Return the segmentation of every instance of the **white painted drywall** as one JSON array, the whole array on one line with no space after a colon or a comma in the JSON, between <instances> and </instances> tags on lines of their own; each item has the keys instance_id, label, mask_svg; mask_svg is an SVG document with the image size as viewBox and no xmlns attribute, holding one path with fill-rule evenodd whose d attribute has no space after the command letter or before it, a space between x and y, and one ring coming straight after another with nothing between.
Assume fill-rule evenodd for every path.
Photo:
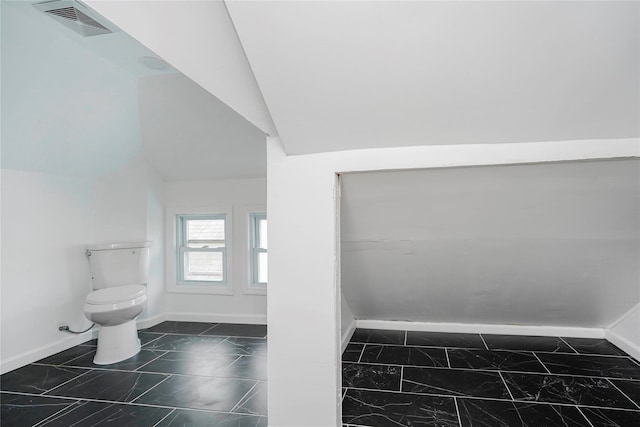
<instances>
[{"instance_id":1,"label":"white painted drywall","mask_svg":"<svg viewBox=\"0 0 640 427\"><path fill-rule=\"evenodd\" d=\"M264 133L208 92L182 74L167 75L139 79L140 126L143 136L143 149L145 155L166 181L187 180L249 178L266 177L266 153Z\"/></svg>"},{"instance_id":2,"label":"white painted drywall","mask_svg":"<svg viewBox=\"0 0 640 427\"><path fill-rule=\"evenodd\" d=\"M640 304L637 304L608 327L605 332L605 337L613 343L640 361ZM640 293L640 289L636 290Z\"/></svg>"},{"instance_id":3,"label":"white painted drywall","mask_svg":"<svg viewBox=\"0 0 640 427\"><path fill-rule=\"evenodd\" d=\"M267 191L270 239L269 244L269 296L268 300L269 350L268 370L269 420L271 426L322 426L339 425L340 411L339 375L340 351L340 315L338 305L340 288L336 234L336 173L343 172L424 168L455 166L640 156L640 145L638 139L623 140L559 141L544 143L456 145L359 150L300 156L286 156L278 139L269 139L267 151L268 166Z\"/></svg>"},{"instance_id":4,"label":"white painted drywall","mask_svg":"<svg viewBox=\"0 0 640 427\"><path fill-rule=\"evenodd\" d=\"M264 212L266 203L266 180L264 178L248 179L192 181L166 182L164 187L165 207L170 208L184 209L214 206L232 210L232 245L231 285L234 295L215 295L184 293L166 293L166 310L169 317L176 320L224 321L231 323L266 323L266 295L249 294L245 292L249 281L249 254L248 215L252 210ZM167 276L166 280L176 280Z\"/></svg>"},{"instance_id":5,"label":"white painted drywall","mask_svg":"<svg viewBox=\"0 0 640 427\"><path fill-rule=\"evenodd\" d=\"M1 231L2 261L1 307L2 373L46 356L46 348L62 345L69 340L69 346L76 344L67 333L58 331L58 326L66 324L75 330L81 330L91 325L82 312L83 301L90 290L89 267L84 251L87 243L91 241L93 229L94 183L85 179L3 169L1 186L2 198L2 227ZM45 354L38 353L44 349Z\"/></svg>"},{"instance_id":6,"label":"white painted drywall","mask_svg":"<svg viewBox=\"0 0 640 427\"><path fill-rule=\"evenodd\" d=\"M98 243L120 241L151 241L149 275L147 286L148 303L146 308L139 318L139 321L157 316L164 312L164 210L163 206L164 196L164 182L155 169L145 162L140 163L99 179L96 184L94 232L94 240L86 243Z\"/></svg>"},{"instance_id":7,"label":"white painted drywall","mask_svg":"<svg viewBox=\"0 0 640 427\"><path fill-rule=\"evenodd\" d=\"M357 319L455 323L532 325L604 328L640 301L640 160L599 161L346 174L342 176L342 290Z\"/></svg>"},{"instance_id":8,"label":"white painted drywall","mask_svg":"<svg viewBox=\"0 0 640 427\"><path fill-rule=\"evenodd\" d=\"M87 48L80 41L81 36L70 32L66 28L32 7L30 2L3 1L0 5L2 9L1 41L2 45L2 168L88 177L98 177L130 165L142 152L139 120L136 76Z\"/></svg>"},{"instance_id":9,"label":"white painted drywall","mask_svg":"<svg viewBox=\"0 0 640 427\"><path fill-rule=\"evenodd\" d=\"M345 348L354 332L356 327L356 320L353 313L350 308L344 296L344 292L340 292L340 307L341 315L340 322L341 338L342 342L341 347L341 351L344 352Z\"/></svg>"},{"instance_id":10,"label":"white painted drywall","mask_svg":"<svg viewBox=\"0 0 640 427\"><path fill-rule=\"evenodd\" d=\"M275 129L272 121L227 11L224 2L219 0L205 1L113 1L87 0L85 3L150 49L205 89L216 96L264 132L274 136Z\"/></svg>"},{"instance_id":11,"label":"white painted drywall","mask_svg":"<svg viewBox=\"0 0 640 427\"><path fill-rule=\"evenodd\" d=\"M228 1L229 11L287 153L300 154L389 146L573 140L577 139L638 137L640 128L640 36L640 4L636 2L408 1Z\"/></svg>"}]
</instances>

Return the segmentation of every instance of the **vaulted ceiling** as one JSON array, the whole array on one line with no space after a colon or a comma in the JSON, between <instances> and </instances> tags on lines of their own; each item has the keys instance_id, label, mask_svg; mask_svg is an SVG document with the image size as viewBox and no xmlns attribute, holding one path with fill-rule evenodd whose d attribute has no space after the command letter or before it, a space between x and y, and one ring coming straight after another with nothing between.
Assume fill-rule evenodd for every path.
<instances>
[{"instance_id":1,"label":"vaulted ceiling","mask_svg":"<svg viewBox=\"0 0 640 427\"><path fill-rule=\"evenodd\" d=\"M637 137L640 129L640 2L555 2L309 1L227 1L228 9L285 149L290 155L378 147L441 144L499 143Z\"/></svg>"}]
</instances>

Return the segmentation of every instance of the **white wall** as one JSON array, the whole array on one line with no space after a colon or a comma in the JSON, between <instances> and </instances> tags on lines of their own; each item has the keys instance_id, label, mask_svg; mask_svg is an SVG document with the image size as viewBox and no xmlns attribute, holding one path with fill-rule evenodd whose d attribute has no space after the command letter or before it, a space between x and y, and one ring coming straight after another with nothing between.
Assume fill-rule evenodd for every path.
<instances>
[{"instance_id":1,"label":"white wall","mask_svg":"<svg viewBox=\"0 0 640 427\"><path fill-rule=\"evenodd\" d=\"M143 320L159 316L164 310L164 231L163 188L164 182L155 170L145 162L140 162L135 165L98 179L96 185L94 235L92 243L98 243L118 241L151 241L149 275L147 286L148 303L145 310L138 320Z\"/></svg>"},{"instance_id":2,"label":"white wall","mask_svg":"<svg viewBox=\"0 0 640 427\"><path fill-rule=\"evenodd\" d=\"M186 293L167 293L166 298L167 317L176 320L222 321L244 323L266 323L266 295L257 295L244 293L249 282L248 215L253 207L258 211L264 211L266 203L266 179L252 179L165 182L164 190L165 204L166 208L184 209L206 207L230 208L233 216L231 270L231 284L234 295L214 295ZM176 280L167 276L166 280Z\"/></svg>"},{"instance_id":3,"label":"white wall","mask_svg":"<svg viewBox=\"0 0 640 427\"><path fill-rule=\"evenodd\" d=\"M637 304L631 309L610 325L605 332L605 337L610 341L640 361L640 304ZM636 292L640 293L640 283Z\"/></svg>"},{"instance_id":4,"label":"white wall","mask_svg":"<svg viewBox=\"0 0 640 427\"><path fill-rule=\"evenodd\" d=\"M640 301L640 160L619 160L435 169L347 174L342 176L342 244L342 289L356 317L361 319L480 324L534 325L593 328L604 328Z\"/></svg>"},{"instance_id":5,"label":"white wall","mask_svg":"<svg viewBox=\"0 0 640 427\"><path fill-rule=\"evenodd\" d=\"M336 208L336 172L345 172L511 163L640 156L640 145L637 138L625 140L560 141L548 143L488 144L469 146L433 146L362 150L299 156L286 156L278 140L270 139L268 146L268 211L270 236L268 320L269 328L269 356L268 365L269 421L271 426L334 426L340 424L340 379L339 375L341 326L338 305L340 288L339 277Z\"/></svg>"},{"instance_id":6,"label":"white wall","mask_svg":"<svg viewBox=\"0 0 640 427\"><path fill-rule=\"evenodd\" d=\"M82 309L85 297L90 290L89 266L85 253L86 244L92 240L95 184L90 180L22 171L2 170L2 228L1 232L2 248L2 335L2 373L79 343L66 333L58 331L58 326L65 324L76 330L84 329L91 324L84 316Z\"/></svg>"}]
</instances>

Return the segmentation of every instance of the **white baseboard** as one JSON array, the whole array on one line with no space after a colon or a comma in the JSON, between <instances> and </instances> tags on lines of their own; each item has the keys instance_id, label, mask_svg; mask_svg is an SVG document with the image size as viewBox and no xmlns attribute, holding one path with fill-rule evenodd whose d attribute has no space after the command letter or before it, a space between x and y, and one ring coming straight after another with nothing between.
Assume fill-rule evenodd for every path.
<instances>
[{"instance_id":1,"label":"white baseboard","mask_svg":"<svg viewBox=\"0 0 640 427\"><path fill-rule=\"evenodd\" d=\"M374 320L366 320L360 319L356 321L357 328L373 329L396 330L422 331L431 332L464 333L479 333L513 335L550 336L557 336L583 338L604 338L604 329L600 328L592 328L549 326L512 325L488 324L443 323L398 321Z\"/></svg>"},{"instance_id":2,"label":"white baseboard","mask_svg":"<svg viewBox=\"0 0 640 427\"><path fill-rule=\"evenodd\" d=\"M146 329L154 326L167 320L165 315L167 314L163 313L161 314L142 319L137 319L136 325L138 330L142 329Z\"/></svg>"},{"instance_id":3,"label":"white baseboard","mask_svg":"<svg viewBox=\"0 0 640 427\"><path fill-rule=\"evenodd\" d=\"M164 320L175 321L189 321L198 322L221 323L253 324L263 325L267 324L267 315L233 314L201 313L173 312L168 312L164 314L165 318Z\"/></svg>"},{"instance_id":4,"label":"white baseboard","mask_svg":"<svg viewBox=\"0 0 640 427\"><path fill-rule=\"evenodd\" d=\"M640 347L634 343L611 330L607 329L605 332L605 338L612 343L627 353L635 359L640 361Z\"/></svg>"},{"instance_id":5,"label":"white baseboard","mask_svg":"<svg viewBox=\"0 0 640 427\"><path fill-rule=\"evenodd\" d=\"M343 354L348 344L356 329L356 327L357 323L355 319L353 319L345 331L342 336L341 351Z\"/></svg>"},{"instance_id":6,"label":"white baseboard","mask_svg":"<svg viewBox=\"0 0 640 427\"><path fill-rule=\"evenodd\" d=\"M65 337L48 345L43 346L33 350L25 352L4 361L0 365L0 375L37 361L44 358L68 349L97 337L98 331L96 328L78 335Z\"/></svg>"}]
</instances>

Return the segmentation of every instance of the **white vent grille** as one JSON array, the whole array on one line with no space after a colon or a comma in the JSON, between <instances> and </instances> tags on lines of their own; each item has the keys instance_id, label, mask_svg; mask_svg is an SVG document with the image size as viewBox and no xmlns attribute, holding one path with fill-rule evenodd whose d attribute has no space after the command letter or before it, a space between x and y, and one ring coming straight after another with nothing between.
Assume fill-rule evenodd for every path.
<instances>
[{"instance_id":1,"label":"white vent grille","mask_svg":"<svg viewBox=\"0 0 640 427\"><path fill-rule=\"evenodd\" d=\"M54 1L34 4L35 7L53 18L57 21L61 23L86 37L95 35L108 34L113 32L109 27L99 22L88 14L90 10L79 3L72 1ZM81 11L78 7L84 7L88 12ZM101 18L98 14L97 18Z\"/></svg>"}]
</instances>

